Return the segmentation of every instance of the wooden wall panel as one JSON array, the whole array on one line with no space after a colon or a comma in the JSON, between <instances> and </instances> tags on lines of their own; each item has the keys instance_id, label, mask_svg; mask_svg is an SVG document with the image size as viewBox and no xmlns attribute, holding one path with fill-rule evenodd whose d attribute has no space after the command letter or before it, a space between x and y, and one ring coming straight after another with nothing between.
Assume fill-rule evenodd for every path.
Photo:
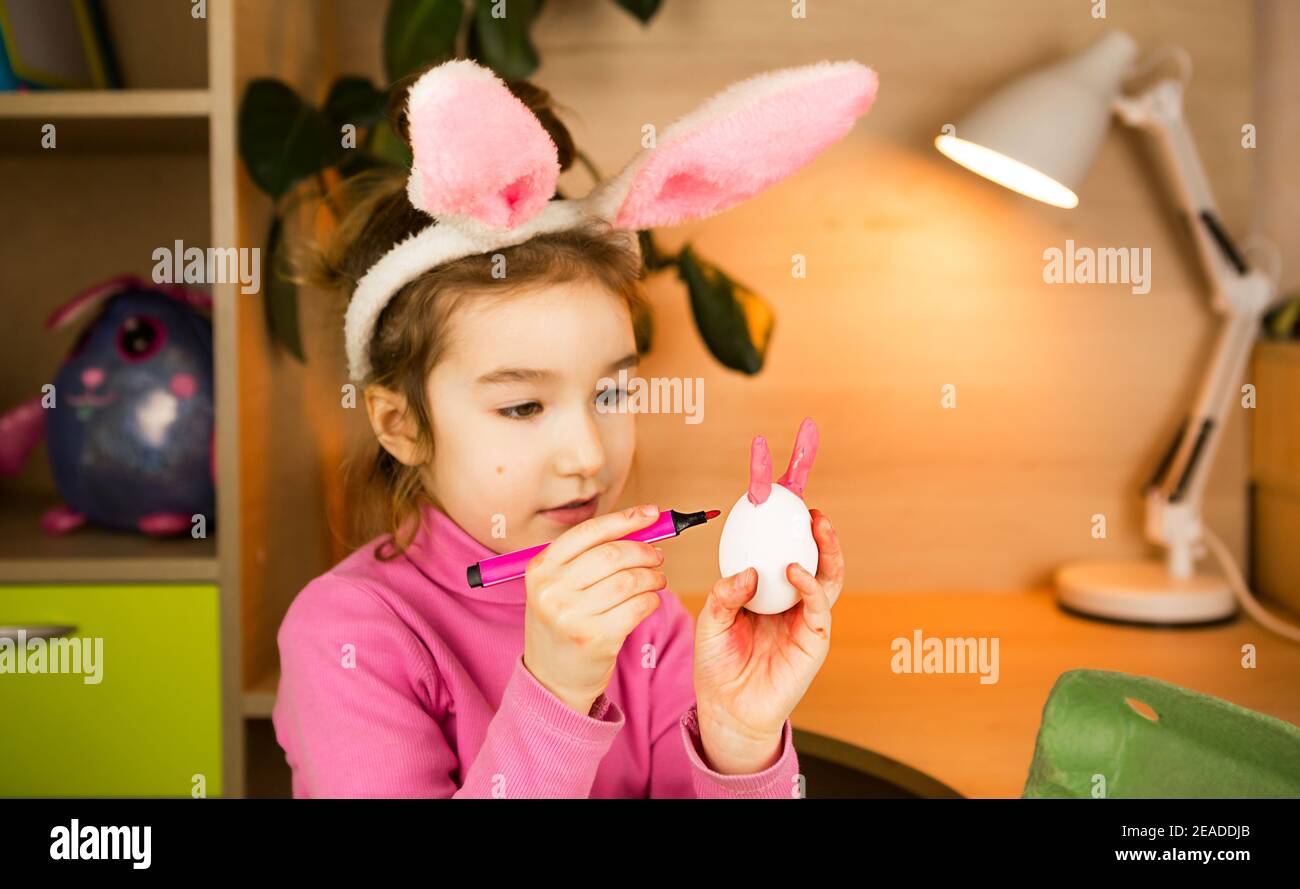
<instances>
[{"instance_id":1,"label":"wooden wall panel","mask_svg":"<svg viewBox=\"0 0 1300 889\"><path fill-rule=\"evenodd\" d=\"M286 609L301 587L334 562L325 517L323 475L336 462L329 448L330 425L312 422L314 381L328 376L311 320L314 301L304 295L304 339L309 361L305 366L269 339L261 295L239 295L239 352L240 382L243 671L245 689L278 672L276 634ZM235 98L237 104L250 80L259 77L278 77L315 103L321 102L332 78L322 56L320 29L321 4L308 0L272 4L243 0L235 3L239 38L236 43ZM255 188L241 161L237 171L240 245L264 248L272 209L270 200ZM263 256L264 277L270 262Z\"/></svg>"},{"instance_id":2,"label":"wooden wall panel","mask_svg":"<svg viewBox=\"0 0 1300 889\"><path fill-rule=\"evenodd\" d=\"M1144 554L1138 489L1187 409L1212 344L1214 326L1201 278L1142 139L1114 128L1071 212L1039 205L976 178L934 152L932 135L1006 80L1085 45L1111 26L1128 30L1145 49L1171 43L1186 47L1197 65L1186 110L1229 229L1242 233L1251 218L1252 155L1240 147L1240 126L1252 116L1253 6L1210 2L1112 4L1102 23L1080 2L886 0L858 3L808 3L808 19L792 20L788 3L669 2L647 29L605 1L549 4L536 32L543 65L533 78L563 102L576 140L608 175L632 155L644 122L664 126L730 82L771 67L856 57L882 75L878 104L847 138L795 177L722 216L659 233L668 247L687 241L772 301L779 315L768 366L754 379L723 370L707 356L692 325L683 290L670 276L650 282L660 334L644 375L705 378L705 422L690 426L674 415L642 417L637 471L625 497L685 508L728 507L744 488L749 438L765 433L782 464L799 419L811 414L822 426L824 446L808 490L808 501L833 517L849 553L851 590L1013 589L1044 584L1063 560ZM1081 245L1151 247L1152 292L1135 296L1127 286L1049 286L1042 283L1043 250L1069 239ZM1206 519L1240 556L1245 549L1246 424L1233 415L1208 489ZM332 32L341 69L378 75L383 10L359 0L339 0ZM680 590L704 590L716 576L716 529L673 542L670 581ZM1092 540L1089 519L1096 512L1109 516L1110 539ZM808 256L808 279L791 279L791 254ZM940 386L957 386L958 409L940 409ZM561 185L585 189L585 175L571 171Z\"/></svg>"}]
</instances>

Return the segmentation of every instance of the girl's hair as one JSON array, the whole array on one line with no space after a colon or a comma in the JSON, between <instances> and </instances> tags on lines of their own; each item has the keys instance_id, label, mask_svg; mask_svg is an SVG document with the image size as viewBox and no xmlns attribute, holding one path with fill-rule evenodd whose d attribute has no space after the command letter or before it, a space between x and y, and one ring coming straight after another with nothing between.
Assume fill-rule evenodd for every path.
<instances>
[{"instance_id":1,"label":"girl's hair","mask_svg":"<svg viewBox=\"0 0 1300 889\"><path fill-rule=\"evenodd\" d=\"M634 319L648 308L639 285L644 270L625 233L595 219L579 228L537 236L521 244L452 261L427 271L397 292L381 312L369 347L372 372L360 385L380 385L403 395L415 421L420 463L427 463L433 456L434 422L426 401L426 380L448 348L448 322L467 300L504 297L529 286L591 280L625 301ZM430 225L430 218L410 204L405 190L409 169L383 168L352 175L331 192L332 203L341 208L338 224L323 248L305 243L296 262L299 280L349 295L365 271L398 242ZM375 440L364 479L354 482L348 460L348 498L355 503L351 548L385 531L387 535L374 554L385 562L402 554L415 536L421 502L441 508L434 492L425 490L420 467L403 465ZM507 87L535 114L556 145L561 171L572 166L576 153L570 133L556 115L550 94L525 80L506 80ZM409 141L405 109L407 92L422 70L396 83L390 93L388 114L401 136ZM504 256L507 278L493 277L493 255Z\"/></svg>"}]
</instances>

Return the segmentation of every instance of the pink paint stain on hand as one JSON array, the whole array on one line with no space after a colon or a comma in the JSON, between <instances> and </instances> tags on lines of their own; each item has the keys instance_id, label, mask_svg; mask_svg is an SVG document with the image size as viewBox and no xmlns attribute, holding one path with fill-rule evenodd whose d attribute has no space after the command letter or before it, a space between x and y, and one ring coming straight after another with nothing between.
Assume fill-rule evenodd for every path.
<instances>
[{"instance_id":1,"label":"pink paint stain on hand","mask_svg":"<svg viewBox=\"0 0 1300 889\"><path fill-rule=\"evenodd\" d=\"M787 469L777 482L802 499L820 442L819 433L814 421L809 417L803 420L798 431ZM770 451L764 436L755 436L751 444L750 475L748 494L750 502L757 506L765 502L770 494L772 482L772 469Z\"/></svg>"}]
</instances>

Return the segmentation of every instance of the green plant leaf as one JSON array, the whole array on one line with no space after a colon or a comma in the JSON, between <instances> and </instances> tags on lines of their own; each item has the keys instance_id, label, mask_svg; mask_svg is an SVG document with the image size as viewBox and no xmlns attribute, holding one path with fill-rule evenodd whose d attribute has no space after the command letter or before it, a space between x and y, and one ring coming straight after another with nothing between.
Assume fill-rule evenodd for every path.
<instances>
[{"instance_id":1,"label":"green plant leaf","mask_svg":"<svg viewBox=\"0 0 1300 889\"><path fill-rule=\"evenodd\" d=\"M706 346L716 359L726 367L751 375L756 374L763 366L774 323L774 314L766 302L750 290L732 280L717 267L695 255L688 244L682 249L677 258L678 274L688 288L694 318Z\"/></svg>"},{"instance_id":2,"label":"green plant leaf","mask_svg":"<svg viewBox=\"0 0 1300 889\"><path fill-rule=\"evenodd\" d=\"M352 151L347 152L338 165L338 171L343 178L351 177L362 172L383 167L388 167L393 165L392 161L378 156L370 151L359 148Z\"/></svg>"},{"instance_id":3,"label":"green plant leaf","mask_svg":"<svg viewBox=\"0 0 1300 889\"><path fill-rule=\"evenodd\" d=\"M266 319L269 333L273 341L280 343L303 363L306 359L301 339L296 284L287 277L284 251L283 228L283 218L277 214L273 219L268 235L266 250L269 273L263 287Z\"/></svg>"},{"instance_id":4,"label":"green plant leaf","mask_svg":"<svg viewBox=\"0 0 1300 889\"><path fill-rule=\"evenodd\" d=\"M241 101L239 116L239 139L240 155L254 183L265 193L277 200L297 182L315 174L335 161L343 150L327 119L320 111L306 103L288 85L273 79L258 79L250 83Z\"/></svg>"},{"instance_id":5,"label":"green plant leaf","mask_svg":"<svg viewBox=\"0 0 1300 889\"><path fill-rule=\"evenodd\" d=\"M390 81L396 81L428 65L452 56L463 17L462 0L392 0L388 8L384 36L384 60L386 73Z\"/></svg>"},{"instance_id":6,"label":"green plant leaf","mask_svg":"<svg viewBox=\"0 0 1300 889\"><path fill-rule=\"evenodd\" d=\"M359 128L372 126L384 117L386 109L386 95L364 76L347 75L337 79L332 86L323 109L326 116L335 126L336 131L344 125L350 123Z\"/></svg>"},{"instance_id":7,"label":"green plant leaf","mask_svg":"<svg viewBox=\"0 0 1300 889\"><path fill-rule=\"evenodd\" d=\"M531 42L530 30L537 14L536 0L476 0L475 17L470 30L468 51L471 57L491 68L505 79L523 79L531 75L540 64L536 50ZM493 10L505 12L501 17L493 17Z\"/></svg>"},{"instance_id":8,"label":"green plant leaf","mask_svg":"<svg viewBox=\"0 0 1300 889\"><path fill-rule=\"evenodd\" d=\"M642 229L637 232L644 267L647 273L652 273L676 264L676 258L659 250L653 238L652 230Z\"/></svg>"},{"instance_id":9,"label":"green plant leaf","mask_svg":"<svg viewBox=\"0 0 1300 889\"><path fill-rule=\"evenodd\" d=\"M399 135L393 127L391 122L386 119L375 125L372 131L369 149L374 156L385 163L408 168L412 165L413 159L409 144Z\"/></svg>"},{"instance_id":10,"label":"green plant leaf","mask_svg":"<svg viewBox=\"0 0 1300 889\"><path fill-rule=\"evenodd\" d=\"M660 0L614 0L617 4L645 24L657 13L660 6Z\"/></svg>"}]
</instances>

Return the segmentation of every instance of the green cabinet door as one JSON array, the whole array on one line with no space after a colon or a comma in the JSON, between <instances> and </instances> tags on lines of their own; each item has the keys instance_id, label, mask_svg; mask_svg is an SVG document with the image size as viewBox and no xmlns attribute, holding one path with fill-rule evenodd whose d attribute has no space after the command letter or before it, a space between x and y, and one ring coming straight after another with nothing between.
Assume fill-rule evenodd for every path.
<instances>
[{"instance_id":1,"label":"green cabinet door","mask_svg":"<svg viewBox=\"0 0 1300 889\"><path fill-rule=\"evenodd\" d=\"M109 797L188 797L199 784L208 798L222 795L220 651L218 587L208 584L74 585L0 585L0 726L0 797L104 796ZM31 627L72 627L61 635L34 643ZM18 629L27 639L19 648Z\"/></svg>"}]
</instances>

